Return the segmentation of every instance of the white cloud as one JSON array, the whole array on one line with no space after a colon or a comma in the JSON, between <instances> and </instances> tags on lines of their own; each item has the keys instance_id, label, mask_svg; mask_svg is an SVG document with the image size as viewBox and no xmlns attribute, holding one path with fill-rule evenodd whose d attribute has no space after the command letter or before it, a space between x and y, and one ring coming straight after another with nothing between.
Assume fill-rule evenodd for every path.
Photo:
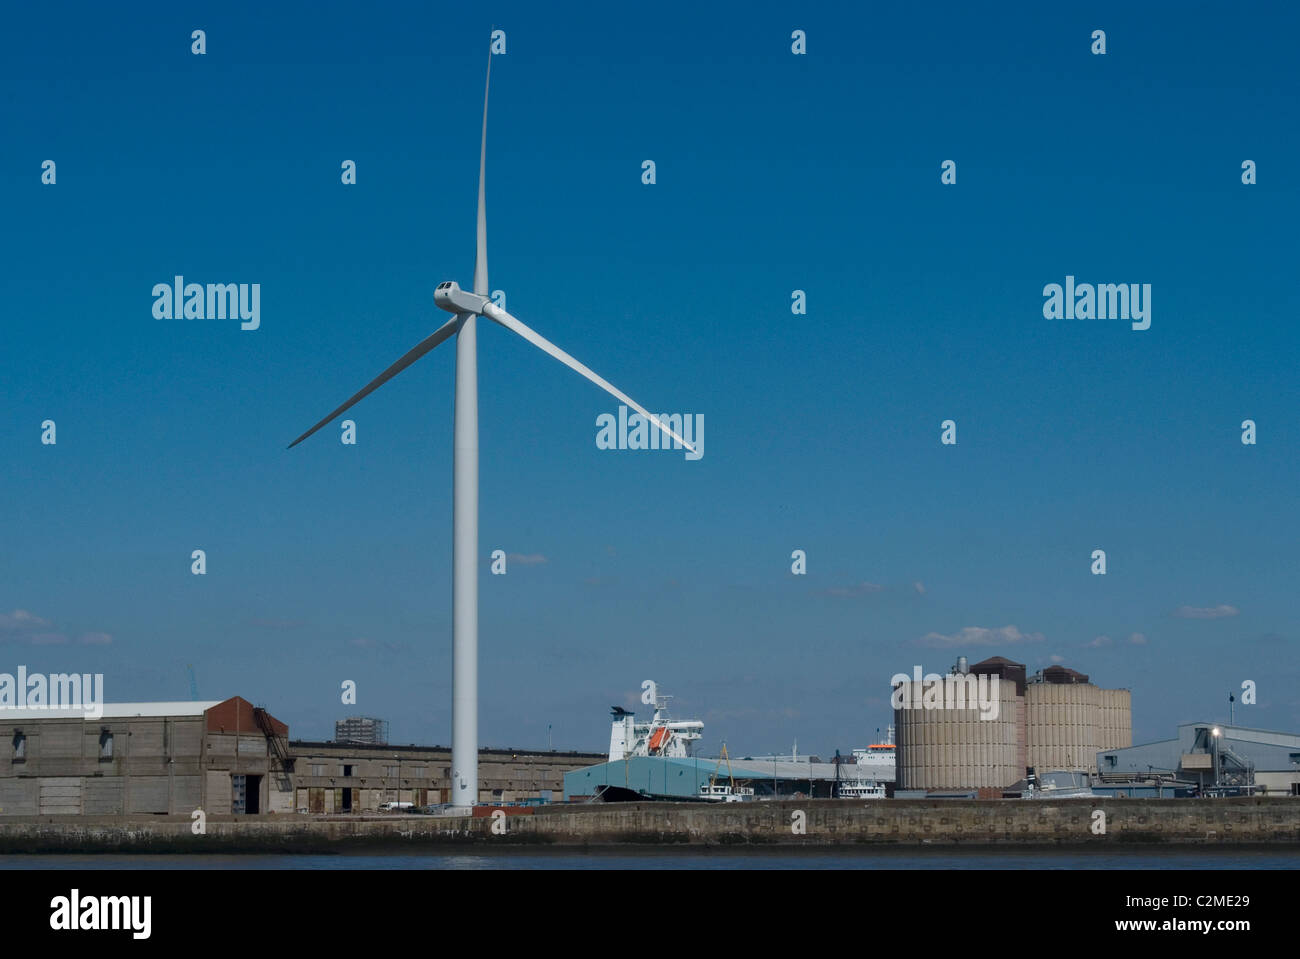
<instances>
[{"instance_id":1,"label":"white cloud","mask_svg":"<svg viewBox=\"0 0 1300 959\"><path fill-rule=\"evenodd\" d=\"M16 609L7 614L0 613L0 641L37 646L67 645L71 642L69 635L56 629L52 622L23 609ZM106 645L112 642L111 634L101 632L88 632L82 634L77 641L85 645Z\"/></svg>"},{"instance_id":2,"label":"white cloud","mask_svg":"<svg viewBox=\"0 0 1300 959\"><path fill-rule=\"evenodd\" d=\"M913 586L914 590L919 594L923 595L926 593L926 589L924 585L921 581L914 581Z\"/></svg>"},{"instance_id":3,"label":"white cloud","mask_svg":"<svg viewBox=\"0 0 1300 959\"><path fill-rule=\"evenodd\" d=\"M1105 635L1100 635L1085 645L1090 648L1099 648L1111 645L1112 641L1110 637Z\"/></svg>"},{"instance_id":4,"label":"white cloud","mask_svg":"<svg viewBox=\"0 0 1300 959\"><path fill-rule=\"evenodd\" d=\"M966 627L955 634L948 635L931 632L915 641L917 645L942 648L972 645L982 645L986 646L1009 645L1030 642L1040 642L1046 638L1040 633L1022 633L1014 624L999 628Z\"/></svg>"},{"instance_id":5,"label":"white cloud","mask_svg":"<svg viewBox=\"0 0 1300 959\"><path fill-rule=\"evenodd\" d=\"M1239 614L1239 609L1230 605L1220 605L1213 607L1200 607L1182 606L1175 610L1173 615L1179 618L1198 619L1215 619L1235 616Z\"/></svg>"},{"instance_id":6,"label":"white cloud","mask_svg":"<svg viewBox=\"0 0 1300 959\"><path fill-rule=\"evenodd\" d=\"M44 627L51 625L48 621L22 609L15 609L11 614L0 614L0 629L7 630L17 630Z\"/></svg>"},{"instance_id":7,"label":"white cloud","mask_svg":"<svg viewBox=\"0 0 1300 959\"><path fill-rule=\"evenodd\" d=\"M1139 632L1134 632L1129 636L1128 640L1130 644L1139 645L1146 645L1147 640L1144 634Z\"/></svg>"}]
</instances>

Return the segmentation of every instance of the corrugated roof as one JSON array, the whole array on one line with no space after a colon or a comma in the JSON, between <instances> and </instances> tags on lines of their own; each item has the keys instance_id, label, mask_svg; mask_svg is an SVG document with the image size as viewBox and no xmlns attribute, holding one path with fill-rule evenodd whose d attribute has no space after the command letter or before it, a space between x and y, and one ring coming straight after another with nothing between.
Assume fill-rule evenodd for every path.
<instances>
[{"instance_id":1,"label":"corrugated roof","mask_svg":"<svg viewBox=\"0 0 1300 959\"><path fill-rule=\"evenodd\" d=\"M835 764L831 763L770 762L751 760L732 760L733 775L738 778L753 779L781 779L798 780L809 779L834 781L836 777ZM702 758L700 762L708 762L711 773L719 760ZM718 774L720 778L725 778L727 771L726 763L724 759ZM841 767L840 777L843 778L851 775Z\"/></svg>"},{"instance_id":2,"label":"corrugated roof","mask_svg":"<svg viewBox=\"0 0 1300 959\"><path fill-rule=\"evenodd\" d=\"M101 718L169 717L174 716L201 716L209 709L217 705L222 701L182 701L176 702L132 703L103 704ZM86 718L86 712L92 707L88 705L76 708L0 708L0 722L17 720Z\"/></svg>"}]
</instances>

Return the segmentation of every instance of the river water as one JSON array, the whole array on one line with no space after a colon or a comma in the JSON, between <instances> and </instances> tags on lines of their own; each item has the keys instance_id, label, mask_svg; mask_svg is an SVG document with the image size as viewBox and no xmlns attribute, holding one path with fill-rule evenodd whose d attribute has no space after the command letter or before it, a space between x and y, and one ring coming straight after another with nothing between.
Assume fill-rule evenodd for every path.
<instances>
[{"instance_id":1,"label":"river water","mask_svg":"<svg viewBox=\"0 0 1300 959\"><path fill-rule=\"evenodd\" d=\"M394 870L683 869L697 870L868 869L939 870L963 869L1058 870L1101 869L1295 869L1300 867L1300 847L1220 848L1167 846L1121 849L1014 848L1010 849L922 847L808 849L651 847L632 849L503 849L495 851L476 847L457 852L444 848L426 853L380 851L333 854L297 854L0 855L0 870L37 870L154 869L313 870L370 869Z\"/></svg>"}]
</instances>

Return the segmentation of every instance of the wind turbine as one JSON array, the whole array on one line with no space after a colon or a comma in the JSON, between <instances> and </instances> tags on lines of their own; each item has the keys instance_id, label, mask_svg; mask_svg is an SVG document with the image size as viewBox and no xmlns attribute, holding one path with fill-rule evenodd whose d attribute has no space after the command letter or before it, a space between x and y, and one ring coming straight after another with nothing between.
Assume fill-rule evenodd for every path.
<instances>
[{"instance_id":1,"label":"wind turbine","mask_svg":"<svg viewBox=\"0 0 1300 959\"><path fill-rule=\"evenodd\" d=\"M454 335L456 339L453 470L453 687L452 804L468 808L478 802L477 669L478 612L478 436L476 347L476 318L482 315L513 332L608 392L693 453L693 446L617 388L491 301L488 286L485 199L486 130L491 58L489 54L483 113L477 212L477 236L473 292L464 291L454 280L440 283L434 291L434 305L454 315L344 403L290 444L291 449Z\"/></svg>"}]
</instances>

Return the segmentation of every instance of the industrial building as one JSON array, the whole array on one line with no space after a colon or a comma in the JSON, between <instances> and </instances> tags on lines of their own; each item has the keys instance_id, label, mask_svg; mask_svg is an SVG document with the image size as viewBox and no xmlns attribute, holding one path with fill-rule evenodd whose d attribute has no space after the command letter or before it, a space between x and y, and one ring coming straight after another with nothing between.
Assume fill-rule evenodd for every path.
<instances>
[{"instance_id":1,"label":"industrial building","mask_svg":"<svg viewBox=\"0 0 1300 959\"><path fill-rule=\"evenodd\" d=\"M104 704L101 717L92 720L80 712L39 709L0 709L0 816L188 814L200 808L210 815L307 812L328 813L376 811L382 802L397 801L423 805L449 801L451 748L288 741L289 726L238 696L224 701ZM563 773L605 760L604 754L492 749L480 750L480 803L549 800L563 789Z\"/></svg>"},{"instance_id":2,"label":"industrial building","mask_svg":"<svg viewBox=\"0 0 1300 959\"><path fill-rule=\"evenodd\" d=\"M388 744L388 722L372 717L349 717L335 722L334 741L341 743Z\"/></svg>"},{"instance_id":3,"label":"industrial building","mask_svg":"<svg viewBox=\"0 0 1300 959\"><path fill-rule=\"evenodd\" d=\"M1200 722L1179 724L1175 739L1117 749L1103 750L1096 757L1102 784L1124 780L1147 781L1174 780L1195 785L1199 793L1204 795L1219 792L1250 792L1263 794L1300 796L1300 735L1263 730L1233 725Z\"/></svg>"},{"instance_id":4,"label":"industrial building","mask_svg":"<svg viewBox=\"0 0 1300 959\"><path fill-rule=\"evenodd\" d=\"M294 760L295 810L313 813L340 813L374 811L384 802L410 802L417 806L434 805L451 801L451 749L444 746L403 746L301 741L292 741L288 747ZM479 803L508 803L553 800L563 790L565 773L605 761L604 754L511 749L479 749Z\"/></svg>"},{"instance_id":5,"label":"industrial building","mask_svg":"<svg viewBox=\"0 0 1300 959\"><path fill-rule=\"evenodd\" d=\"M1096 773L1097 751L1131 746L1131 695L1127 689L1103 689L1089 682L1089 676L1061 666L1048 667L1028 679L1024 665L997 655L967 668L964 656L944 680L959 687L964 679L983 678L992 697L996 677L996 709L984 714L968 702L965 708L922 708L919 698L902 697L905 707L895 709L899 790L972 790L993 796L1025 779L1028 769ZM894 684L896 698L901 684Z\"/></svg>"},{"instance_id":6,"label":"industrial building","mask_svg":"<svg viewBox=\"0 0 1300 959\"><path fill-rule=\"evenodd\" d=\"M388 801L432 806L450 801L450 747L288 740L288 725L238 696L223 701L105 704L98 718L58 710L0 708L0 816L188 814L197 808L211 814L339 814L372 812ZM1213 723L1182 723L1174 739L1132 747L1129 691L1100 689L1075 670L1052 666L1029 678L1022 665L998 656L968 668L960 660L952 676L997 677L997 715L980 719L980 708L896 709L898 794L984 797L1025 794L1036 768L1040 792L1068 796L1067 788L1124 797L1262 793L1300 796L1300 735ZM720 799L855 796L881 798L894 787L894 742L855 751L854 761L821 762L812 757L706 758L692 755L702 723L671 720L658 700L654 719L640 724L624 708L614 708L610 754L491 748L479 751L479 804L606 798ZM880 791L863 791L869 779Z\"/></svg>"},{"instance_id":7,"label":"industrial building","mask_svg":"<svg viewBox=\"0 0 1300 959\"><path fill-rule=\"evenodd\" d=\"M90 719L78 713L41 709L0 709L0 816L151 814L187 814L198 808L217 814L291 811L293 795L286 746L288 726L240 697L222 701L104 704L100 718Z\"/></svg>"}]
</instances>

